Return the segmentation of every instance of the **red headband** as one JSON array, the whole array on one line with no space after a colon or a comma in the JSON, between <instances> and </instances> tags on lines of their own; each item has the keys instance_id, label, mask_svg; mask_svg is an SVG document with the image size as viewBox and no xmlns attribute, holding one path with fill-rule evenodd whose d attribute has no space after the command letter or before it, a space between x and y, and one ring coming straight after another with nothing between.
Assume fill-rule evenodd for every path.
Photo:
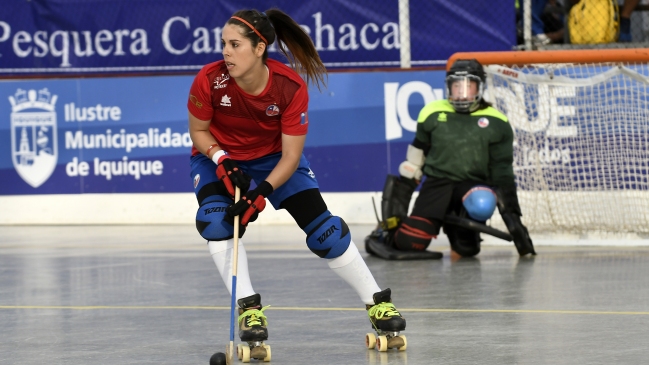
<instances>
[{"instance_id":1,"label":"red headband","mask_svg":"<svg viewBox=\"0 0 649 365\"><path fill-rule=\"evenodd\" d=\"M233 16L230 18L238 20L245 24L255 32L261 39L265 44L268 44L268 42L256 28L251 24L242 18L235 16Z\"/></svg>"}]
</instances>

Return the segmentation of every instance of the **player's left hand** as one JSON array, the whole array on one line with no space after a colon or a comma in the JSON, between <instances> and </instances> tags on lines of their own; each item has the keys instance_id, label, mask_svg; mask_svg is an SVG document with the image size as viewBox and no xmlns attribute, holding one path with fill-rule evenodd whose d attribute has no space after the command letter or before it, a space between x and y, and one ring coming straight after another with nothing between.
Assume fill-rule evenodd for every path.
<instances>
[{"instance_id":1,"label":"player's left hand","mask_svg":"<svg viewBox=\"0 0 649 365\"><path fill-rule=\"evenodd\" d=\"M245 226L250 222L254 222L257 218L259 213L264 210L266 203L265 198L273 192L273 188L271 184L266 181L262 181L255 189L249 191L237 202L228 208L226 212L231 217L239 215L241 216L240 224Z\"/></svg>"},{"instance_id":2,"label":"player's left hand","mask_svg":"<svg viewBox=\"0 0 649 365\"><path fill-rule=\"evenodd\" d=\"M529 254L536 255L532 241L530 237L527 229L521 221L520 216L516 214L509 213L507 214L503 214L501 215L509 231L512 236L514 243L520 256L523 256Z\"/></svg>"}]
</instances>

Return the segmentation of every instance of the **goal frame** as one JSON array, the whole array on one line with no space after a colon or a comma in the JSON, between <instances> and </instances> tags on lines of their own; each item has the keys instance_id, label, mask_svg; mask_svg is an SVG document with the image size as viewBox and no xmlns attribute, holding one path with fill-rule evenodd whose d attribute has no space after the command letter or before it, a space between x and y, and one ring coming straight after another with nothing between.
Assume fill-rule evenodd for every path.
<instances>
[{"instance_id":1,"label":"goal frame","mask_svg":"<svg viewBox=\"0 0 649 365\"><path fill-rule=\"evenodd\" d=\"M497 73L504 72L502 76L517 80L520 75L505 72L510 68L514 69L538 66L545 69L551 69L558 67L584 66L588 67L599 64L619 65L614 72L623 74L628 77L649 86L649 77L645 72L643 76L634 71L629 71L624 65L635 65L646 70L649 65L649 49L641 48L634 49L599 49L577 50L533 51L469 52L454 53L448 60L446 67L447 71L457 59L476 59L486 68L490 66L493 74L496 66L503 66ZM605 228L599 230L591 224L589 228L581 229L569 224L564 224L563 217L559 212L552 212L550 219L553 223L556 230L537 230L532 233L563 234L576 234L580 237L588 236L599 237L617 237L629 235L646 238L649 233L649 192L645 191L622 190L608 192L604 197L598 191L593 199L601 202L603 207L614 205L619 201L635 199L628 194L642 194L641 201L636 207L644 207L635 212L634 223L618 231L610 231ZM544 196L555 195L550 200L556 200L568 195L575 196L582 199L590 199L588 195L593 193L589 191L581 192L554 191L550 192L536 191L520 191L521 198L533 201L546 200ZM565 86L574 85L583 87L583 83L578 80L550 73L548 74L529 77L526 79L535 81L546 79L551 83ZM488 224L501 229L504 225L497 213L492 218ZM523 223L533 228L536 219L525 214L525 209L523 215ZM629 228L638 226L639 221L642 228Z\"/></svg>"},{"instance_id":2,"label":"goal frame","mask_svg":"<svg viewBox=\"0 0 649 365\"><path fill-rule=\"evenodd\" d=\"M498 64L511 66L515 65L519 66L529 64L550 64L567 63L578 64L615 62L632 63L649 63L649 48L634 48L630 49L567 50L545 51L508 51L486 52L461 52L453 54L448 60L446 70L448 71L455 60L460 59L476 59L483 65L493 65Z\"/></svg>"}]
</instances>

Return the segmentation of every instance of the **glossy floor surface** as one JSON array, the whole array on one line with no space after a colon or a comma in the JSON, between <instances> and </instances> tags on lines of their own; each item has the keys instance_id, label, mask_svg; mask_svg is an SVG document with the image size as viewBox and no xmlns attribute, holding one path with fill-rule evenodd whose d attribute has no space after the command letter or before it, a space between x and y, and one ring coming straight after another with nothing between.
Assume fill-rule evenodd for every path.
<instances>
[{"instance_id":1,"label":"glossy floor surface","mask_svg":"<svg viewBox=\"0 0 649 365\"><path fill-rule=\"evenodd\" d=\"M351 226L355 241L380 286L392 288L394 303L407 319L407 351L382 353L364 348L365 333L371 330L364 308L355 292L305 247L303 232L291 226L250 227L244 238L254 289L262 295L269 323L272 364L641 364L649 360L649 254L648 246L589 247L537 245L538 257L520 259L511 246L485 246L477 259L452 261L444 238L434 242L445 258L433 261L390 262L367 256L361 242L372 227ZM0 364L124 365L129 364L208 364L211 353L224 350L229 341L230 299L204 243L191 226L0 226Z\"/></svg>"}]
</instances>

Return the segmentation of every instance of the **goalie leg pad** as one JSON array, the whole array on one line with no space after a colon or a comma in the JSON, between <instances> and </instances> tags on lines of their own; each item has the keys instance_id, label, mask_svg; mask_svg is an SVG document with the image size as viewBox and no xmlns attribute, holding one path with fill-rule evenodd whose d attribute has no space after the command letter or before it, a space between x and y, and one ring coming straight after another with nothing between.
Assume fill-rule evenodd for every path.
<instances>
[{"instance_id":1,"label":"goalie leg pad","mask_svg":"<svg viewBox=\"0 0 649 365\"><path fill-rule=\"evenodd\" d=\"M341 256L347 249L351 242L351 236L349 228L345 222L341 217L334 216L327 210L303 229L307 235L306 242L309 249L321 258L331 259Z\"/></svg>"},{"instance_id":2,"label":"goalie leg pad","mask_svg":"<svg viewBox=\"0 0 649 365\"><path fill-rule=\"evenodd\" d=\"M487 186L476 186L468 191L462 198L462 203L468 214L474 220L481 222L487 221L493 214L496 208L497 202L497 197L495 192Z\"/></svg>"},{"instance_id":3,"label":"goalie leg pad","mask_svg":"<svg viewBox=\"0 0 649 365\"><path fill-rule=\"evenodd\" d=\"M408 209L412 195L418 184L413 180L401 178L395 175L388 175L385 182L382 195L381 210L383 223L386 225L385 229L395 229L398 225L398 221L405 218L408 214Z\"/></svg>"},{"instance_id":4,"label":"goalie leg pad","mask_svg":"<svg viewBox=\"0 0 649 365\"><path fill-rule=\"evenodd\" d=\"M480 243L481 241L479 232L467 229L460 228L445 224L444 226L444 230L450 242L451 248L457 253L463 257L473 257L480 253Z\"/></svg>"},{"instance_id":5,"label":"goalie leg pad","mask_svg":"<svg viewBox=\"0 0 649 365\"><path fill-rule=\"evenodd\" d=\"M438 222L421 217L411 216L404 219L398 230L396 232L394 238L395 247L400 250L407 251L425 251L430 244L432 239L436 237L439 232L440 225Z\"/></svg>"},{"instance_id":6,"label":"goalie leg pad","mask_svg":"<svg viewBox=\"0 0 649 365\"><path fill-rule=\"evenodd\" d=\"M233 238L234 232L233 224L226 219L226 209L234 202L229 197L223 196L211 196L205 199L207 202L201 205L198 209L196 216L196 227L201 236L205 239L211 241L221 241ZM239 235L240 239L245 232L245 226L240 226Z\"/></svg>"}]
</instances>

